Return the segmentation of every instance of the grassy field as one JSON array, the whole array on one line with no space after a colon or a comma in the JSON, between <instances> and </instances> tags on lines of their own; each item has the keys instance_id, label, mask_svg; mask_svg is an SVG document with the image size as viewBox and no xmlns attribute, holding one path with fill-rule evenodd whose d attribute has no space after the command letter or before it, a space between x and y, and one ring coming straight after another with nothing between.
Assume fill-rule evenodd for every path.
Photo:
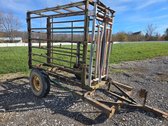
<instances>
[{"instance_id":1,"label":"grassy field","mask_svg":"<svg viewBox=\"0 0 168 126\"><path fill-rule=\"evenodd\" d=\"M143 59L151 58L159 56L168 56L168 43L161 43L157 42L159 43L141 43L123 44L117 44L113 45L113 51L110 57L110 63L119 63L123 61L144 60ZM12 73L19 72L28 72L28 65L27 67L28 57L27 48L25 47L11 47L9 48L0 48L0 74Z\"/></svg>"},{"instance_id":2,"label":"grassy field","mask_svg":"<svg viewBox=\"0 0 168 126\"><path fill-rule=\"evenodd\" d=\"M142 60L155 57L162 56L168 56L168 43L158 43L160 42L156 43L157 42L153 43L134 43L130 44L132 43L126 44L117 44L113 46L113 49L112 54L110 58L110 63L119 63L123 61L127 61Z\"/></svg>"}]
</instances>

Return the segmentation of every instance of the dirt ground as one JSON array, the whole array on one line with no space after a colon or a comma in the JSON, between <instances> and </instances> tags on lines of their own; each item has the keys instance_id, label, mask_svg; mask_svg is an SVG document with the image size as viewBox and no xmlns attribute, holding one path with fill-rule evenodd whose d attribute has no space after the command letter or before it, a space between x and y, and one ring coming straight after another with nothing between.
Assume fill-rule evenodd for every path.
<instances>
[{"instance_id":1,"label":"dirt ground","mask_svg":"<svg viewBox=\"0 0 168 126\"><path fill-rule=\"evenodd\" d=\"M12 74L4 75L0 77L0 126L46 126L65 125L65 126L94 125L122 126L168 126L168 120L163 119L151 113L136 109L122 109L115 114L111 119L106 119L105 115L100 113L100 111L87 103L82 101L81 99L73 95L69 92L62 90L55 86L52 85L50 93L46 98L38 98L33 95L30 89L28 82L28 77L19 74ZM135 92L142 88L146 89L148 92L147 104L151 106L168 112L168 57L160 57L156 58L142 61L138 61L124 62L120 64L110 66L110 75L112 79L133 86Z\"/></svg>"}]
</instances>

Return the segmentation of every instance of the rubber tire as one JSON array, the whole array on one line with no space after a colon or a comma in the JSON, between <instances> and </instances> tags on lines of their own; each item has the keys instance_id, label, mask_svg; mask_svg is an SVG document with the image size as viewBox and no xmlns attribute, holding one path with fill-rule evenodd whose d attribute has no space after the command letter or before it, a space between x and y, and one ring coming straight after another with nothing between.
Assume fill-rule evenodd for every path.
<instances>
[{"instance_id":1,"label":"rubber tire","mask_svg":"<svg viewBox=\"0 0 168 126\"><path fill-rule=\"evenodd\" d=\"M50 79L48 75L47 76L46 72L42 71L42 73L46 80L48 85L47 88L45 97L46 96L49 94L50 90Z\"/></svg>"},{"instance_id":2,"label":"rubber tire","mask_svg":"<svg viewBox=\"0 0 168 126\"><path fill-rule=\"evenodd\" d=\"M30 77L29 82L30 80L30 86L32 91L34 95L40 98L47 96L50 91L50 83L49 78L47 74L44 74L46 73L38 69L32 69L31 74L30 72ZM37 76L39 79L41 87L42 87L40 91L36 91L34 88L33 84L32 83L33 76Z\"/></svg>"}]
</instances>

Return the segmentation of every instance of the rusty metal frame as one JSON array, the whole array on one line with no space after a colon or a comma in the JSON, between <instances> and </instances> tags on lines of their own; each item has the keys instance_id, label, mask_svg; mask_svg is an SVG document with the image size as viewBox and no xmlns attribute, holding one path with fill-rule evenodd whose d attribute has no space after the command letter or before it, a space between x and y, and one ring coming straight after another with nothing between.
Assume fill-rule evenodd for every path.
<instances>
[{"instance_id":1,"label":"rusty metal frame","mask_svg":"<svg viewBox=\"0 0 168 126\"><path fill-rule=\"evenodd\" d=\"M38 58L46 58L46 61L42 64L50 64L50 66L56 66L62 68L62 64L55 63L54 60L58 60L64 62L69 61L55 57L52 57L56 54L64 56L70 56L71 54L70 60L71 58L69 67L72 69L71 71L81 71L81 84L91 87L93 83L97 82L98 78L100 83L102 78L108 77L107 72L108 66L108 58L110 54L110 46L106 45L102 48L94 48L102 43L102 39L104 38L103 43L106 44L106 37L106 31L103 27L108 25L110 28L110 37L112 33L112 24L114 15L114 11L107 7L98 0L94 2L95 1L89 0L84 1L78 2L60 6L27 12L28 35L29 51L29 68L33 68L37 63L33 65L34 61L38 62L38 60L34 59L33 56L38 56ZM67 41L63 40L58 40L52 36L58 33L63 34L68 34L72 37L68 42L72 45L77 44L76 50L75 54L73 46L65 50L60 46L54 47L52 43L66 43ZM34 27L31 25L34 19L42 19L40 18L46 19L46 27ZM71 17L77 17L79 16L83 16L83 19L77 20L65 20L61 21L56 19ZM45 38L36 38L31 34L36 33L46 33L47 37ZM83 40L74 40L73 38L75 33L79 34L83 33ZM46 49L46 54L36 54L31 52L35 49L43 50ZM76 63L78 67L80 64L80 69L75 69L71 68L75 64L72 60L76 55ZM33 41L39 41L39 47L33 47L32 45ZM66 26L56 27L53 25L58 24L67 24L71 24L70 26ZM103 62L99 66L95 67L100 61L107 61L103 66ZM100 40L95 34L102 32L101 36L102 36ZM47 43L47 48L41 46L41 42ZM83 26L75 26L74 23L78 23L82 24L83 22ZM94 58L97 49L97 57L101 57L99 60ZM99 71L99 77L97 74L93 74L97 71ZM98 31L98 27L102 27L101 31ZM112 41L108 38L108 44ZM103 74L102 69L106 69L104 73ZM89 36L92 36L92 39L89 39ZM63 66L65 69L69 66ZM92 25L92 29L88 28ZM96 44L96 40L100 42ZM108 55L104 59L104 55ZM88 46L92 47L89 50ZM107 47L108 51L105 53ZM74 10L74 8L75 7L78 9ZM51 11L52 13L46 13ZM43 62L39 62L40 65ZM61 11L65 10L66 12ZM88 58L88 54L90 57ZM89 76L89 78L86 77Z\"/></svg>"},{"instance_id":2,"label":"rusty metal frame","mask_svg":"<svg viewBox=\"0 0 168 126\"><path fill-rule=\"evenodd\" d=\"M83 1L44 9L32 11L27 12L27 20L28 42L28 64L30 69L35 68L44 71L49 75L54 77L63 82L72 82L71 86L80 87L80 90L74 90L69 87L65 85L58 85L66 90L71 91L81 97L86 101L105 112L110 118L120 106L125 105L132 107L135 107L153 112L167 118L168 114L157 109L145 105L146 101L147 94L145 95L144 102L142 105L136 102L131 96L132 87L113 81L108 77L108 68L111 49L112 43L111 37L112 33L113 20L115 11L106 6L98 0L95 1L91 0L85 0ZM107 85L107 89L105 92L118 99L114 102L110 101L98 100L92 98L92 97L96 91L101 89L101 87ZM33 21L37 19L45 19L45 27L33 27ZM67 74L61 74L60 71L80 76L82 80L78 81L67 76ZM59 34L57 33L71 36L69 40L58 40L56 35ZM33 34L36 33L46 34L46 38L37 38ZM82 40L74 40L75 34L82 34ZM111 86L113 86L123 95L119 95L116 93L111 91ZM33 41L39 42L39 47L32 46ZM69 24L70 26L61 25L61 27L54 26L58 24ZM70 46L66 47L62 46L63 43L69 43ZM45 47L41 46L41 42L47 43ZM82 24L84 26L75 26L75 23ZM73 16L75 20L65 19ZM80 16L80 20L76 18ZM65 57L61 59L59 56ZM34 50L39 50L35 53ZM60 44L56 46L53 44ZM55 83L52 79L51 81Z\"/></svg>"}]
</instances>

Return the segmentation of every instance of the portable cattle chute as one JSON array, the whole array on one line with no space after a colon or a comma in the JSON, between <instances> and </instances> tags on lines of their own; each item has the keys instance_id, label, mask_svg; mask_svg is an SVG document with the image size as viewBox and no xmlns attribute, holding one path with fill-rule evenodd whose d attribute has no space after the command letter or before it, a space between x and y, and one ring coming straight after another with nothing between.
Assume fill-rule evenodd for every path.
<instances>
[{"instance_id":1,"label":"portable cattle chute","mask_svg":"<svg viewBox=\"0 0 168 126\"><path fill-rule=\"evenodd\" d=\"M109 78L108 71L109 61L112 45L112 32L113 20L115 11L106 6L101 2L99 0L95 1L91 0L87 0L79 2L38 10L32 11L27 12L28 47L28 56L29 60L28 63L31 70L30 77L30 82L31 88L34 94L39 97L44 97L49 93L50 89L50 82L55 83L57 80L57 85L65 90L71 91L73 93L81 97L85 101L96 107L101 110L105 113L110 117L114 114L117 109L123 106L135 107L141 109L153 112L166 118L168 117L168 113L153 108L145 105L147 94L145 90L140 90L140 95L144 100L143 104L139 104L131 97L132 87L115 81ZM101 95L102 95L106 95L107 99L102 99ZM33 46L33 44L38 42L40 46Z\"/></svg>"}]
</instances>

